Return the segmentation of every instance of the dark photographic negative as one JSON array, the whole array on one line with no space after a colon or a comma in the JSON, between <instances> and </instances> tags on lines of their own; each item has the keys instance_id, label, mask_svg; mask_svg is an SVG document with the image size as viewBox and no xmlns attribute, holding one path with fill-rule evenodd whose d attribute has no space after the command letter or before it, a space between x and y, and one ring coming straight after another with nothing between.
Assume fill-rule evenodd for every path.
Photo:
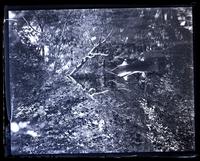
<instances>
[{"instance_id":1,"label":"dark photographic negative","mask_svg":"<svg viewBox=\"0 0 200 161\"><path fill-rule=\"evenodd\" d=\"M176 8L144 8L76 9L42 10L8 10L8 33L9 41L8 45L10 86L10 104L9 111L11 135L11 151L12 155L29 154L63 154L108 153L149 152L171 152L194 151L194 107L193 76L192 7L178 7Z\"/></svg>"}]
</instances>

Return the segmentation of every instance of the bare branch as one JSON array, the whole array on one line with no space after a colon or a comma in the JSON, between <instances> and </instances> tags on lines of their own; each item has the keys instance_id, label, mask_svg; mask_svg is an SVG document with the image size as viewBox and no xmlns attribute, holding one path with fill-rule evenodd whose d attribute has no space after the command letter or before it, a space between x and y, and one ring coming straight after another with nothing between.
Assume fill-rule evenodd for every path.
<instances>
[{"instance_id":1,"label":"bare branch","mask_svg":"<svg viewBox=\"0 0 200 161\"><path fill-rule=\"evenodd\" d=\"M118 90L124 90L128 92L130 92L132 91L126 88L118 88Z\"/></svg>"},{"instance_id":2,"label":"bare branch","mask_svg":"<svg viewBox=\"0 0 200 161\"><path fill-rule=\"evenodd\" d=\"M97 100L95 99L94 98L94 97L88 93L85 89L84 87L83 89L83 86L75 80L72 76L68 75L68 76L72 81L72 82L78 86L82 89L82 92L83 90L85 94L90 98L95 101Z\"/></svg>"},{"instance_id":3,"label":"bare branch","mask_svg":"<svg viewBox=\"0 0 200 161\"><path fill-rule=\"evenodd\" d=\"M36 32L41 34L42 33L33 28L30 24L25 18L26 17L22 17L24 21L25 21L28 26Z\"/></svg>"},{"instance_id":4,"label":"bare branch","mask_svg":"<svg viewBox=\"0 0 200 161\"><path fill-rule=\"evenodd\" d=\"M76 69L75 67L69 75L72 75L77 71L85 64L88 59L88 57L84 57L81 62L81 63L76 66Z\"/></svg>"},{"instance_id":5,"label":"bare branch","mask_svg":"<svg viewBox=\"0 0 200 161\"><path fill-rule=\"evenodd\" d=\"M4 23L7 21L16 21L17 23L17 19L11 18L7 19L4 19L4 20L3 24Z\"/></svg>"},{"instance_id":6,"label":"bare branch","mask_svg":"<svg viewBox=\"0 0 200 161\"><path fill-rule=\"evenodd\" d=\"M108 56L110 54L100 53L92 53L93 56Z\"/></svg>"},{"instance_id":7,"label":"bare branch","mask_svg":"<svg viewBox=\"0 0 200 161\"><path fill-rule=\"evenodd\" d=\"M87 96L88 96L93 100L98 103L98 102L93 96L95 95L102 94L106 92L108 92L108 90L107 90L100 92L91 94L91 95L87 92L85 90L82 86L82 85L79 84L71 75L72 75L82 67L87 61L87 60L99 55L102 56L108 56L108 54L100 53L93 53L94 49L100 45L100 44L105 42L107 38L111 35L112 31L111 29L111 31L104 40L99 43L95 45L94 46L88 53L87 56L82 59L81 63L78 64L74 70L72 70L72 71L68 76L73 82L74 83L80 86L83 91L84 91ZM62 39L62 36L61 37Z\"/></svg>"},{"instance_id":8,"label":"bare branch","mask_svg":"<svg viewBox=\"0 0 200 161\"><path fill-rule=\"evenodd\" d=\"M73 83L77 83L77 82L74 78L69 75L66 77L69 77L72 81Z\"/></svg>"},{"instance_id":9,"label":"bare branch","mask_svg":"<svg viewBox=\"0 0 200 161\"><path fill-rule=\"evenodd\" d=\"M113 71L119 67L119 66L114 67L116 68L111 69L111 71Z\"/></svg>"},{"instance_id":10,"label":"bare branch","mask_svg":"<svg viewBox=\"0 0 200 161\"><path fill-rule=\"evenodd\" d=\"M112 29L109 34L108 34L104 40L99 43L100 44L104 43L111 34L113 30L114 29Z\"/></svg>"},{"instance_id":11,"label":"bare branch","mask_svg":"<svg viewBox=\"0 0 200 161\"><path fill-rule=\"evenodd\" d=\"M95 45L94 46L87 54L87 56L86 56L82 59L81 63L77 65L75 69L73 70L72 71L69 75L72 75L73 74L81 68L87 61L87 60L92 58L97 55L100 55L100 53L99 53L95 55L96 54L92 52L98 47L98 46L106 41L111 34L112 33L112 29L109 34L108 34L104 40L99 43ZM107 54L105 54L101 53L102 56L107 56Z\"/></svg>"},{"instance_id":12,"label":"bare branch","mask_svg":"<svg viewBox=\"0 0 200 161\"><path fill-rule=\"evenodd\" d=\"M109 92L109 90L105 90L106 91L97 92L90 95L92 96L102 94Z\"/></svg>"},{"instance_id":13,"label":"bare branch","mask_svg":"<svg viewBox=\"0 0 200 161\"><path fill-rule=\"evenodd\" d=\"M110 74L114 75L118 77L118 75L111 71L109 71L105 69L104 71Z\"/></svg>"},{"instance_id":14,"label":"bare branch","mask_svg":"<svg viewBox=\"0 0 200 161\"><path fill-rule=\"evenodd\" d=\"M128 76L139 73L143 75L145 75L145 71L134 71L130 72L124 72L117 75L119 77L123 77Z\"/></svg>"},{"instance_id":15,"label":"bare branch","mask_svg":"<svg viewBox=\"0 0 200 161\"><path fill-rule=\"evenodd\" d=\"M94 44L91 39L89 39L92 45L93 47L94 45Z\"/></svg>"}]
</instances>

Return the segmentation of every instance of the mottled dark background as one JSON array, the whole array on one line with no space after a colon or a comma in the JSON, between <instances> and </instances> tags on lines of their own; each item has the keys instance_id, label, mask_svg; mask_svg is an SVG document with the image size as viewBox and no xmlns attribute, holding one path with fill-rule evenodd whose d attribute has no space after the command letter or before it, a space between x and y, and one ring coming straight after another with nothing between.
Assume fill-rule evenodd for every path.
<instances>
[{"instance_id":1,"label":"mottled dark background","mask_svg":"<svg viewBox=\"0 0 200 161\"><path fill-rule=\"evenodd\" d=\"M193 74L192 9L185 7L180 8L100 9L40 10L9 11L9 44L10 74L11 132L11 154L54 154L136 152L158 152L181 151L194 151L194 111Z\"/></svg>"}]
</instances>

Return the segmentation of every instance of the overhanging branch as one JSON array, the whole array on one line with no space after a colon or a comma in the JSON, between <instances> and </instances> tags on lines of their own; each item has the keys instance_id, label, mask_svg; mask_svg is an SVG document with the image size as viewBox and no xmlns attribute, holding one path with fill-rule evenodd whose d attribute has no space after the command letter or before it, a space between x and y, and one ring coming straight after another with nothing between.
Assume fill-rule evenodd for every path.
<instances>
[{"instance_id":1,"label":"overhanging branch","mask_svg":"<svg viewBox=\"0 0 200 161\"><path fill-rule=\"evenodd\" d=\"M106 37L106 38L99 43L95 45L94 46L87 54L88 55L84 57L81 61L81 63L79 63L76 67L76 69L75 67L73 71L72 69L72 72L68 75L72 75L80 69L88 60L89 59L93 58L93 57L98 55L105 56L109 56L107 54L101 53L93 53L93 52L98 46L106 41L111 34L112 33L112 29L110 32Z\"/></svg>"},{"instance_id":2,"label":"overhanging branch","mask_svg":"<svg viewBox=\"0 0 200 161\"><path fill-rule=\"evenodd\" d=\"M23 19L30 28L36 32L41 34L42 33L33 28L30 24L25 18L26 17L22 17Z\"/></svg>"}]
</instances>

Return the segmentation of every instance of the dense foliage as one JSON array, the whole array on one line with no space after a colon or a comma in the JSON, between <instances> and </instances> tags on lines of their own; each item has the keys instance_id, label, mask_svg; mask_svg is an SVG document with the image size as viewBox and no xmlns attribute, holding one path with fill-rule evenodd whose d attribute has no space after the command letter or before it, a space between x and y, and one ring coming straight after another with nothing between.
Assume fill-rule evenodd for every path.
<instances>
[{"instance_id":1,"label":"dense foliage","mask_svg":"<svg viewBox=\"0 0 200 161\"><path fill-rule=\"evenodd\" d=\"M35 10L13 11L9 12L10 19L9 24L9 45L11 90L12 122L28 122L28 126L12 134L12 153L34 153L38 154L49 153L77 153L100 152L138 152L161 151L187 151L194 150L194 113L193 90L192 33L192 19L191 8L164 8L144 9L101 9L59 10ZM124 70L128 70L132 74L124 76L118 74ZM130 68L121 68L120 65L126 60ZM28 135L27 130L36 132L37 136Z\"/></svg>"}]
</instances>

